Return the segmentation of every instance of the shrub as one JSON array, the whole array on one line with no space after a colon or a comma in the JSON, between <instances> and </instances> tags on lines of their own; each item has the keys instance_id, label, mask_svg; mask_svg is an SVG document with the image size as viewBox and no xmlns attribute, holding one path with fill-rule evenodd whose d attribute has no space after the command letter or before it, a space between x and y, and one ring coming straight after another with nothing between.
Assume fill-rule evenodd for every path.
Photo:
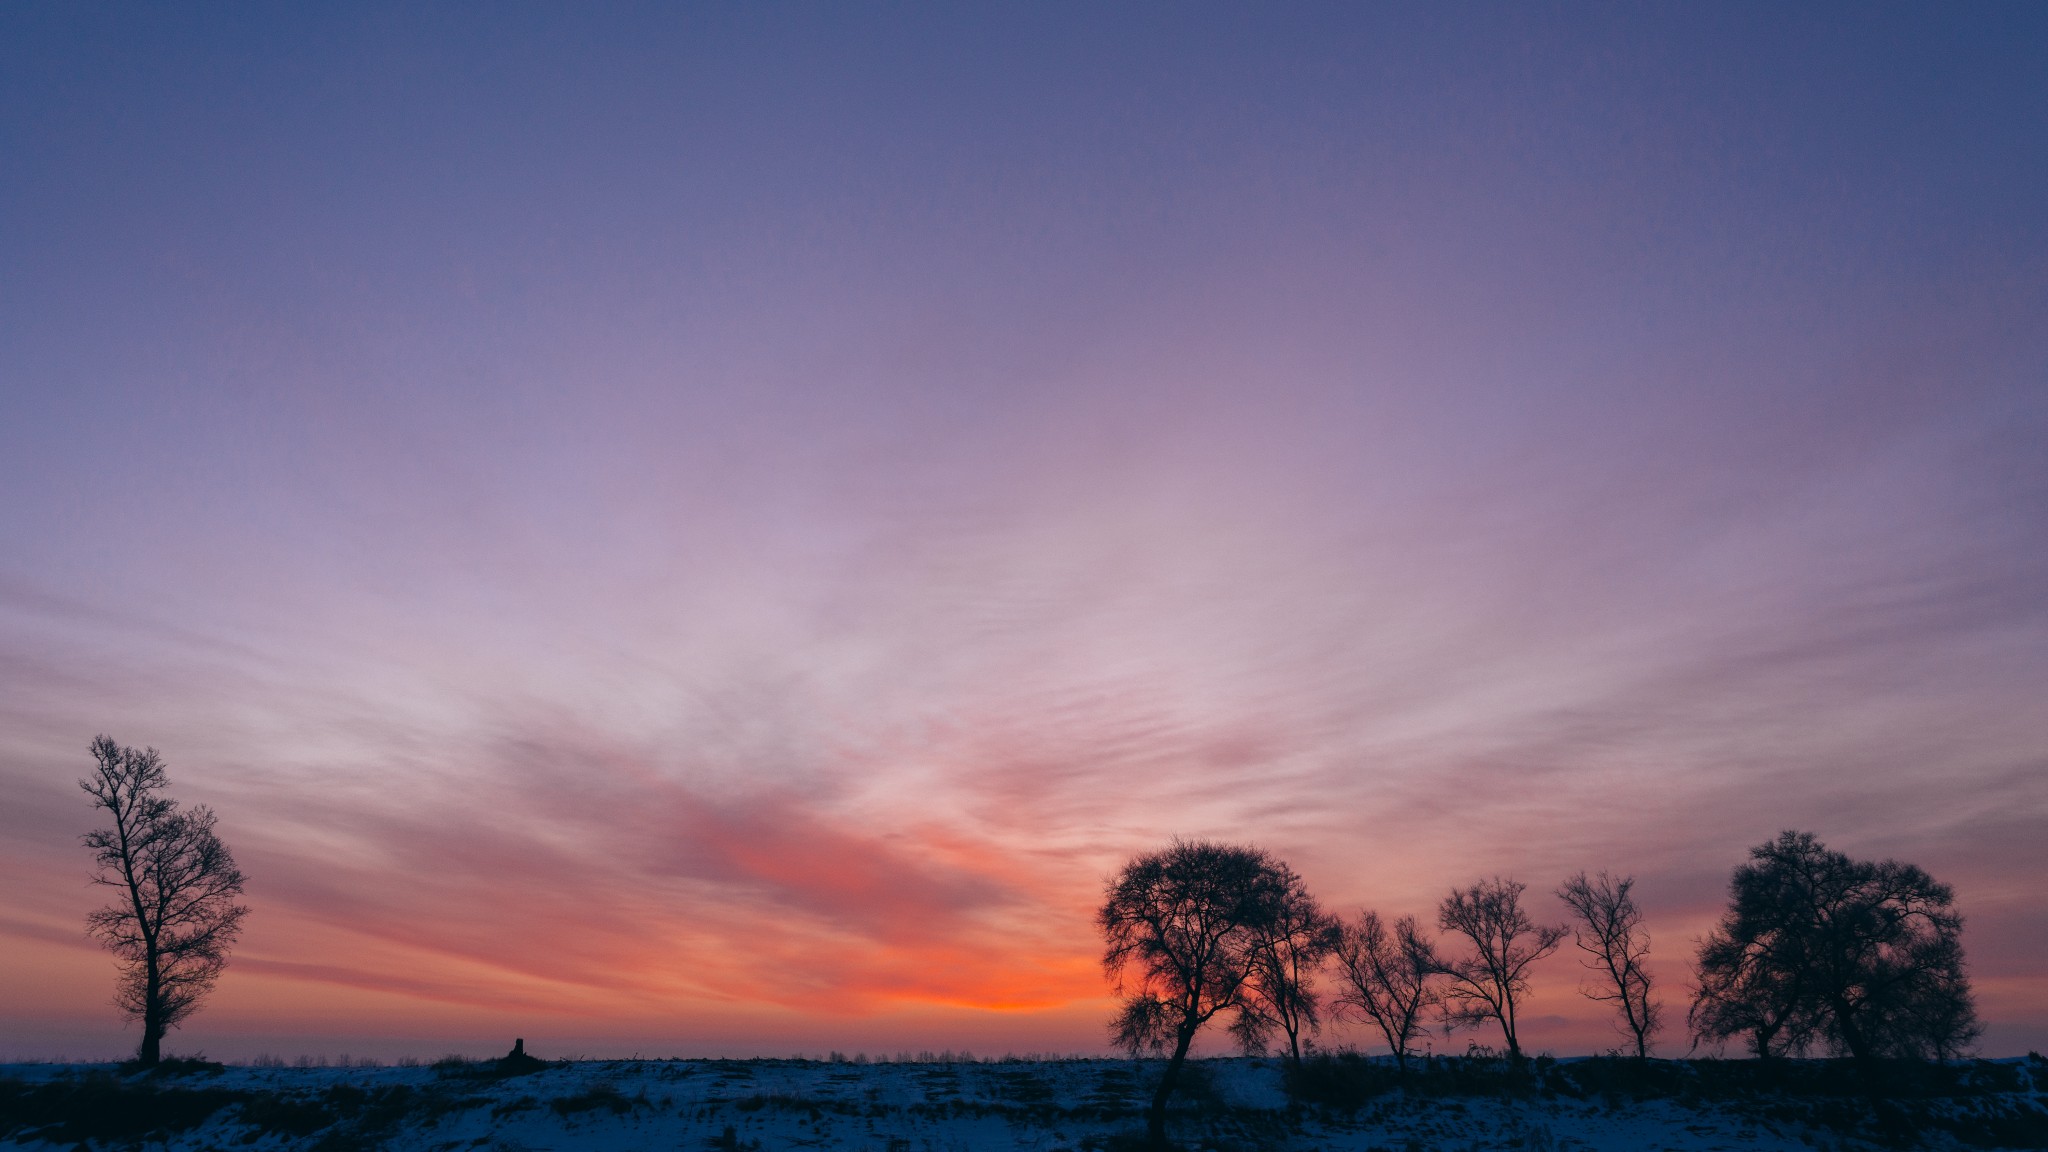
<instances>
[{"instance_id":1,"label":"shrub","mask_svg":"<svg viewBox=\"0 0 2048 1152\"><path fill-rule=\"evenodd\" d=\"M623 1114L633 1109L635 1102L625 1096L613 1085L600 1083L579 1094L556 1098L550 1102L550 1108L559 1115L564 1117L604 1108L615 1115Z\"/></svg>"},{"instance_id":2,"label":"shrub","mask_svg":"<svg viewBox=\"0 0 2048 1152\"><path fill-rule=\"evenodd\" d=\"M1389 1090L1398 1080L1392 1071L1355 1053L1319 1054L1304 1061L1298 1066L1288 1066L1283 1069L1283 1082L1290 1099L1299 1103L1354 1112L1376 1096Z\"/></svg>"}]
</instances>

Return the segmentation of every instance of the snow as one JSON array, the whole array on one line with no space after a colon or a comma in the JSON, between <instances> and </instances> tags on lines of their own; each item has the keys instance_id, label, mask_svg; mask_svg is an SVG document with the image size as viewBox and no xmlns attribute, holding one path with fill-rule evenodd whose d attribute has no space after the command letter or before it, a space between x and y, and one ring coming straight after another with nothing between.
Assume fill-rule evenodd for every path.
<instances>
[{"instance_id":1,"label":"snow","mask_svg":"<svg viewBox=\"0 0 2048 1152\"><path fill-rule=\"evenodd\" d=\"M936 1152L955 1149L1056 1150L1134 1146L1159 1063L1101 1059L964 1063L839 1063L792 1060L587 1061L557 1064L529 1075L493 1079L489 1062L461 1067L296 1068L231 1066L215 1072L119 1081L146 1093L215 1093L226 1104L181 1131L157 1131L146 1142L162 1152L244 1147L252 1152L379 1147L401 1152L581 1152L605 1149L871 1149L875 1152ZM1356 1110L1290 1109L1277 1060L1217 1059L1192 1062L1194 1090L1176 1100L1168 1129L1186 1148L1366 1150L1450 1149L1613 1150L1853 1149L1870 1146L1834 1131L1760 1109L1667 1099L1641 1101L1555 1094L1411 1096L1398 1090L1374 1096ZM33 1118L12 1109L40 1088L56 1093L88 1085L112 1088L110 1065L0 1064L0 1134ZM80 1130L49 1125L16 1130L0 1147L46 1148L77 1143ZM1999 1098L2007 1110L2041 1109L2038 1072L2021 1060L2020 1089ZM142 1130L95 1142L95 1148L133 1145ZM1947 1132L1929 1132L1924 1147L1960 1146Z\"/></svg>"}]
</instances>

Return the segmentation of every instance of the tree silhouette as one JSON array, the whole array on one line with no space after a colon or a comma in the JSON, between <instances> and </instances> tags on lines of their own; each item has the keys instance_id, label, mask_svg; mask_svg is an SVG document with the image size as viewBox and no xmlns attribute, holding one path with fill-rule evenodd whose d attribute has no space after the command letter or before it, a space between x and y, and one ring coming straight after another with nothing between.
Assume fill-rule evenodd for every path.
<instances>
[{"instance_id":1,"label":"tree silhouette","mask_svg":"<svg viewBox=\"0 0 2048 1152\"><path fill-rule=\"evenodd\" d=\"M1961 918L1953 909L1953 890L1912 865L1892 860L1865 863L1826 848L1810 833L1788 831L1755 849L1731 876L1729 909L1700 946L1698 987L1689 1018L1696 1042L1719 1043L1740 1034L1757 1056L1805 1052L1816 1043L1867 1065L1877 1057L1954 1057L1967 1049L1980 1033L1960 945Z\"/></svg>"},{"instance_id":2,"label":"tree silhouette","mask_svg":"<svg viewBox=\"0 0 2048 1152\"><path fill-rule=\"evenodd\" d=\"M1253 967L1287 889L1285 868L1257 848L1177 839L1164 850L1135 857L1110 881L1097 919L1107 941L1103 964L1124 1003L1111 1027L1114 1042L1134 1055L1146 1051L1172 1053L1147 1113L1148 1136L1154 1147L1165 1148L1164 1110L1197 1031L1220 1013L1247 1011Z\"/></svg>"},{"instance_id":3,"label":"tree silhouette","mask_svg":"<svg viewBox=\"0 0 2048 1152\"><path fill-rule=\"evenodd\" d=\"M87 927L115 955L121 970L114 1003L143 1027L136 1061L147 1067L160 1062L162 1037L195 1011L223 969L247 908L235 903L245 879L215 832L215 814L203 805L181 810L175 801L159 794L167 783L161 757L153 748L138 752L99 735L91 745L97 773L80 781L81 788L112 816L113 826L89 832L82 841L95 852L95 883L117 888L118 902L88 914Z\"/></svg>"},{"instance_id":4,"label":"tree silhouette","mask_svg":"<svg viewBox=\"0 0 2048 1152\"><path fill-rule=\"evenodd\" d=\"M1445 990L1446 1019L1455 1026L1477 1026L1490 1019L1499 1023L1510 1057L1519 1065L1523 1058L1518 1038L1516 1019L1519 1000L1528 990L1526 971L1530 965L1555 951L1567 931L1560 926L1535 926L1518 902L1527 885L1498 877L1452 892L1439 906L1439 928L1464 936L1473 945L1473 956L1450 960L1443 969L1451 978Z\"/></svg>"},{"instance_id":5,"label":"tree silhouette","mask_svg":"<svg viewBox=\"0 0 2048 1152\"><path fill-rule=\"evenodd\" d=\"M1652 979L1642 965L1651 945L1648 933L1642 925L1642 914L1632 897L1633 877L1612 878L1604 871L1591 879L1583 872L1577 873L1558 889L1558 897L1570 908L1576 920L1573 930L1575 945L1589 956L1585 966L1603 975L1607 984L1598 990L1582 987L1582 993L1591 999L1615 1004L1622 1026L1634 1041L1637 1057L1648 1057L1651 1038L1661 1025L1662 1003L1651 999Z\"/></svg>"},{"instance_id":6,"label":"tree silhouette","mask_svg":"<svg viewBox=\"0 0 2048 1152\"><path fill-rule=\"evenodd\" d=\"M1443 995L1436 978L1446 971L1431 942L1421 936L1413 916L1398 919L1390 935L1376 911L1364 911L1356 924L1344 926L1335 952L1344 988L1336 999L1336 1005L1378 1026L1405 1077L1413 1039L1424 1030L1423 1014L1442 1003Z\"/></svg>"},{"instance_id":7,"label":"tree silhouette","mask_svg":"<svg viewBox=\"0 0 2048 1152\"><path fill-rule=\"evenodd\" d=\"M1281 886L1270 921L1264 926L1255 945L1247 1003L1232 1025L1246 1054L1263 1053L1268 1035L1277 1027L1286 1037L1290 1062L1298 1068L1301 1063L1301 1039L1304 1033L1314 1033L1320 1029L1322 1000L1314 979L1336 946L1341 926L1320 907L1300 877L1284 864L1275 864Z\"/></svg>"}]
</instances>

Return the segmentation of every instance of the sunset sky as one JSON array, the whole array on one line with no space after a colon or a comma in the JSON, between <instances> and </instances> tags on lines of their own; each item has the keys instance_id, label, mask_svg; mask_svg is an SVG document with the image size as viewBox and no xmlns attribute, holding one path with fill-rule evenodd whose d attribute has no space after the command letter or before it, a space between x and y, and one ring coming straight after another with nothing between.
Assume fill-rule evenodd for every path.
<instances>
[{"instance_id":1,"label":"sunset sky","mask_svg":"<svg viewBox=\"0 0 2048 1152\"><path fill-rule=\"evenodd\" d=\"M1092 916L1111 871L1176 834L1254 842L1290 862L1333 909L1425 916L1451 886L1498 874L1524 879L1539 919L1563 920L1552 889L1579 868L1637 875L1679 1055L1689 958L1747 847L1796 827L1856 856L1907 858L1956 886L1990 1056L2048 1045L2048 5L145 5L47 3L0 11L0 1059L122 1054L111 959L87 938L90 739L159 748L178 799L215 807L254 908L216 995L167 1045L212 1056L491 1053L520 1035L540 1055L1104 1051L1109 1003ZM1618 1045L1568 949L1540 968L1523 1044L1563 1055Z\"/></svg>"}]
</instances>

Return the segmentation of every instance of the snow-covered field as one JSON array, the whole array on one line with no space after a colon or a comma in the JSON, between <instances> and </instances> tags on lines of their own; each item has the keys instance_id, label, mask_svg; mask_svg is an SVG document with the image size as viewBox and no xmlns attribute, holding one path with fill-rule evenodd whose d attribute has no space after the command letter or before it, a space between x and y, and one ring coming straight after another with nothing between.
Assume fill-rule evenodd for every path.
<instances>
[{"instance_id":1,"label":"snow-covered field","mask_svg":"<svg viewBox=\"0 0 2048 1152\"><path fill-rule=\"evenodd\" d=\"M1112 1060L897 1063L684 1060L563 1062L530 1074L499 1077L493 1064L374 1068L230 1067L171 1076L117 1076L112 1065L0 1064L0 1146L42 1148L143 1146L163 1152L225 1148L267 1152L383 1148L429 1152L576 1152L599 1149L870 1149L881 1152L969 1149L1111 1149L1135 1146L1159 1064ZM1175 1101L1169 1130L1183 1147L1216 1149L1565 1150L1851 1149L1877 1146L1866 1099L1838 1094L1820 1102L1759 1096L1733 1099L1687 1090L1650 1096L1597 1090L1557 1077L1520 1092L1463 1091L1446 1080L1416 1092L1381 1087L1342 1106L1290 1106L1278 1060L1221 1059L1193 1062L1190 1089ZM2048 1066L2022 1060L1977 1063L1957 1095L1914 1099L1910 1132L1890 1143L1914 1147L2048 1147L2048 1112L2041 1094Z\"/></svg>"}]
</instances>

